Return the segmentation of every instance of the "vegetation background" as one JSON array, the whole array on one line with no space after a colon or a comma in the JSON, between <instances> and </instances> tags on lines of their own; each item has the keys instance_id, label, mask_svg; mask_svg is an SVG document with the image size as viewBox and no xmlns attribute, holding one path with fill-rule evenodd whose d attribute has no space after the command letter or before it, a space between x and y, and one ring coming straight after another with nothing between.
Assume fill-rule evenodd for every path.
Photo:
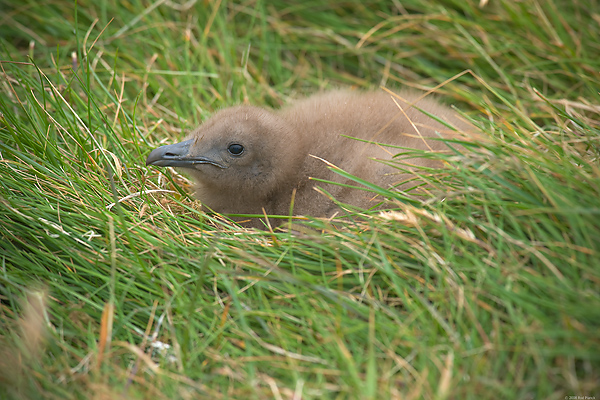
<instances>
[{"instance_id":1,"label":"vegetation background","mask_svg":"<svg viewBox=\"0 0 600 400\"><path fill-rule=\"evenodd\" d=\"M598 160L600 149L600 6L595 0L432 0L352 1L101 0L78 3L66 0L0 0L0 398L26 399L358 398L365 399L544 399L600 396L600 171ZM418 201L382 188L366 185L396 202L395 212L386 214L347 209L351 222L333 227L326 221L310 221L315 230L304 233L244 231L221 217L202 214L189 194L191 182L177 171L145 167L145 156L157 145L174 142L220 107L243 102L274 107L321 89L350 86L355 88L404 87L433 90L481 129L486 139L469 147L469 152L443 157L448 167L440 171L422 170L422 179L435 189Z\"/></svg>"}]
</instances>

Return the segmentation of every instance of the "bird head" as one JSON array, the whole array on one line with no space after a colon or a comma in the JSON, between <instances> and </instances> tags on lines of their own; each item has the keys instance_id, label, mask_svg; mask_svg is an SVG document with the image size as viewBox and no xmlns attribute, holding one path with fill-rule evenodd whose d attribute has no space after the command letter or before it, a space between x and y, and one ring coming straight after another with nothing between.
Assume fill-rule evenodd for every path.
<instances>
[{"instance_id":1,"label":"bird head","mask_svg":"<svg viewBox=\"0 0 600 400\"><path fill-rule=\"evenodd\" d=\"M281 186L290 182L306 156L306 150L302 148L302 141L298 139L298 129L275 113L256 107L238 106L221 110L189 135L183 142L160 147L152 151L146 161L146 165L183 167L197 180L200 200L210 200L202 198L213 195L225 196L244 197L245 201L259 201L267 197Z\"/></svg>"}]
</instances>

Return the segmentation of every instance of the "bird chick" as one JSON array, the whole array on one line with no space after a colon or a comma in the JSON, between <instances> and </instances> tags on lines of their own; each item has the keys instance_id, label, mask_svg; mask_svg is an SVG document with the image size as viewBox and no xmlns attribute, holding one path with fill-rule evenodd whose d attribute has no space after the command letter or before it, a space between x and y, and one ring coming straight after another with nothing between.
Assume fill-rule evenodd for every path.
<instances>
[{"instance_id":1,"label":"bird chick","mask_svg":"<svg viewBox=\"0 0 600 400\"><path fill-rule=\"evenodd\" d=\"M375 206L382 201L371 193L342 186L311 181L311 177L337 182L354 184L329 169L324 160L354 175L387 188L398 185L410 175L371 158L389 161L398 150L347 138L341 135L403 147L432 151L449 150L445 143L425 138L449 137L453 134L451 130L408 104L394 102L391 95L383 92L360 92L339 90L314 95L276 111L247 105L230 107L220 111L194 131L182 142L160 147L152 151L146 161L146 165L184 167L196 182L196 196L203 206L220 213L231 214L256 214L289 215L292 198L294 215L331 216L339 210L329 198L314 190L314 186L319 185L339 201L363 208ZM418 100L417 107L461 129L466 126L451 109L429 98ZM419 166L434 166L434 162L423 157L403 161ZM420 94L406 91L398 96L410 103L418 99ZM262 222L252 219L247 226L262 227Z\"/></svg>"}]
</instances>

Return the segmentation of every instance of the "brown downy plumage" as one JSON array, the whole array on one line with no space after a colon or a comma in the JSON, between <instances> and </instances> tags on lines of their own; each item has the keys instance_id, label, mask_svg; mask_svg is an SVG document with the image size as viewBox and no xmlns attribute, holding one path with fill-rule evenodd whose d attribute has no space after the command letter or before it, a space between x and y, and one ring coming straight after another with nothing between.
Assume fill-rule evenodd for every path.
<instances>
[{"instance_id":1,"label":"brown downy plumage","mask_svg":"<svg viewBox=\"0 0 600 400\"><path fill-rule=\"evenodd\" d=\"M324 160L354 175L384 187L396 186L410 176L371 158L389 160L401 150L388 148L343 137L343 135L404 147L434 151L448 151L446 143L425 138L452 137L454 132L403 101L394 102L390 94L383 92L358 92L341 90L314 95L276 111L250 106L236 106L221 110L189 135L183 142L158 148L151 152L146 161L146 165L185 167L197 183L196 195L203 205L219 213L246 214L261 214L288 215L294 189L295 191L293 215L330 216L339 210L337 206L324 195L314 190L314 186L321 186L339 201L364 208L372 207L383 200L368 192L312 181L310 177L346 183L343 177L329 170ZM418 100L415 106L463 130L467 129L467 124L458 119L454 111L429 98ZM436 166L435 162L424 157L404 161L419 166ZM399 93L401 98L411 103L421 96L417 93ZM264 226L254 219L249 225L257 227Z\"/></svg>"}]
</instances>

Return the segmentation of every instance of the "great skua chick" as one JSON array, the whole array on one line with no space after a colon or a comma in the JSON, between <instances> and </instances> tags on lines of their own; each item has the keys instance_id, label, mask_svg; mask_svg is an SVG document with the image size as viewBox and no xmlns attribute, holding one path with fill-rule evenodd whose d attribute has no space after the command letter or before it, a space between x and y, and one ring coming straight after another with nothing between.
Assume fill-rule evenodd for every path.
<instances>
[{"instance_id":1,"label":"great skua chick","mask_svg":"<svg viewBox=\"0 0 600 400\"><path fill-rule=\"evenodd\" d=\"M395 102L392 95L383 91L364 92L345 90L338 90L322 93L297 101L279 110L243 105L222 109L196 129L182 142L159 147L151 152L146 161L146 165L183 167L196 181L196 196L204 207L223 214L256 214L289 215L291 202L293 197L293 214L326 217L334 215L339 209L331 199L315 190L314 186L320 186L340 202L368 209L383 201L370 192L314 181L309 178L317 178L357 186L327 167L334 165L353 175L386 188L395 187L400 190L408 186L401 183L412 175L372 159L389 160L402 150L356 140L344 136L409 148L436 152L449 150L447 143L427 139L454 137L455 132L422 112L418 108L464 131L469 128L452 109L428 97L420 99L422 93L400 92ZM402 161L417 166L436 167L440 164L427 158L413 158ZM246 225L256 227L265 226L254 218ZM272 225L277 225L277 220L270 220Z\"/></svg>"}]
</instances>

